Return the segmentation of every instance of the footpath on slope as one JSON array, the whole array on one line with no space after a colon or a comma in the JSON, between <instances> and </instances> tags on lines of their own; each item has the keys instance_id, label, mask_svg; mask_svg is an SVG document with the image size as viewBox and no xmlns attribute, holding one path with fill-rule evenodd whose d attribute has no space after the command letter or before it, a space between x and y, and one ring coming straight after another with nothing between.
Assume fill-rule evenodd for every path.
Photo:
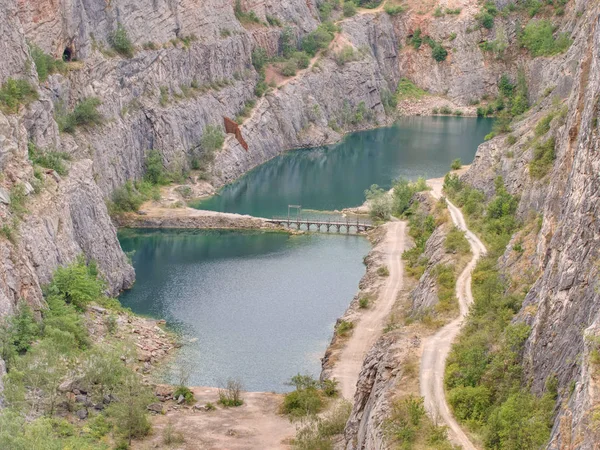
<instances>
[{"instance_id":1,"label":"footpath on slope","mask_svg":"<svg viewBox=\"0 0 600 450\"><path fill-rule=\"evenodd\" d=\"M446 360L453 342L463 326L465 318L473 301L471 286L472 273L479 258L486 253L486 249L482 242L468 229L462 212L448 200L446 201L453 223L464 232L466 237L469 242L473 256L471 260L457 279L456 292L460 307L460 316L443 327L435 334L424 341L420 373L420 390L423 397L426 410L434 420L441 420L449 429L449 436L450 440L464 449L473 450L477 448L464 432L451 413L445 398L444 379ZM431 195L438 200L442 197L443 179L428 180L428 185L432 188Z\"/></svg>"},{"instance_id":2,"label":"footpath on slope","mask_svg":"<svg viewBox=\"0 0 600 450\"><path fill-rule=\"evenodd\" d=\"M378 245L385 249L386 256L385 261L389 271L389 275L384 286L377 299L370 308L361 313L360 319L356 324L350 337L345 343L337 361L331 371L331 377L339 382L340 392L345 399L352 401L359 376L366 354L382 334L388 317L402 287L403 283L403 263L401 257L406 245L406 222L400 221L394 221L383 225L386 229L385 239Z\"/></svg>"}]
</instances>

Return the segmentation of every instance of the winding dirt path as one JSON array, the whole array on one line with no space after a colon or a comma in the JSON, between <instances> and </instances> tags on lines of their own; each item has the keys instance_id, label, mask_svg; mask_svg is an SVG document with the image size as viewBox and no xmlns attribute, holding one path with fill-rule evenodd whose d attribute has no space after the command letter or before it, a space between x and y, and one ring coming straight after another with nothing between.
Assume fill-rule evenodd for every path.
<instances>
[{"instance_id":1,"label":"winding dirt path","mask_svg":"<svg viewBox=\"0 0 600 450\"><path fill-rule=\"evenodd\" d=\"M473 300L471 288L471 275L479 258L486 253L486 249L482 242L467 228L464 217L459 209L447 200L448 210L455 225L465 232L466 237L470 244L473 257L458 278L456 285L456 293L460 307L460 315L424 342L420 373L420 386L421 394L424 398L425 408L433 419L442 422L449 427L449 439L466 450L476 450L476 446L469 439L451 413L445 398L444 379L445 365L452 343L460 331ZM428 180L434 198L442 198L442 179Z\"/></svg>"},{"instance_id":2,"label":"winding dirt path","mask_svg":"<svg viewBox=\"0 0 600 450\"><path fill-rule=\"evenodd\" d=\"M381 335L387 319L389 315L403 284L403 263L401 257L406 245L406 222L400 221L386 223L386 236L384 241L381 245L386 249L386 264L389 270L389 276L376 302L362 314L345 346L340 353L339 360L332 369L331 377L338 380L342 396L346 399L352 401L361 369L367 353Z\"/></svg>"}]
</instances>

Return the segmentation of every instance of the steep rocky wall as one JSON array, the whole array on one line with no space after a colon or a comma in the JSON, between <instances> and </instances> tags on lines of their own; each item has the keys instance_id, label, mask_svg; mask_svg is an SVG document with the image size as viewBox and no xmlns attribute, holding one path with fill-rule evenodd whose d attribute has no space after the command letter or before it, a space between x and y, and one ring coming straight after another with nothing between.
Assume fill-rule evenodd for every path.
<instances>
[{"instance_id":1,"label":"steep rocky wall","mask_svg":"<svg viewBox=\"0 0 600 450\"><path fill-rule=\"evenodd\" d=\"M107 212L102 193L93 180L92 161L85 158L73 163L68 177L63 178L51 173L40 174L44 184L33 176L33 170L28 158L28 141L37 137L39 141L51 146L59 143L58 130L52 116L53 104L41 90L39 100L13 114L0 111L0 226L4 230L0 242L0 317L12 312L20 299L24 300L38 311L43 305L41 286L49 281L57 266L67 264L83 253L87 258L96 260L100 270L107 280L109 293L115 294L133 283L134 273L119 245L115 231ZM21 25L16 16L16 1L6 0L0 4L0 26L2 35L9 39L0 45L8 45L6 55L0 62L0 82L4 82L10 77L26 78L35 83L36 78ZM12 201L10 193L19 186L23 186L26 196L24 204L25 211L19 214L11 205Z\"/></svg>"},{"instance_id":2,"label":"steep rocky wall","mask_svg":"<svg viewBox=\"0 0 600 450\"><path fill-rule=\"evenodd\" d=\"M550 448L563 448L568 444L583 449L593 449L598 436L591 419L593 408L597 408L599 391L589 359L590 350L589 337L597 336L600 322L600 295L598 289L598 263L600 255L599 199L600 193L600 166L598 128L598 101L600 94L600 47L599 4L577 0L564 21L564 29L574 29L574 42L566 55L550 58L536 58L529 66L529 78L534 86L557 86L549 98L541 100L527 117L513 128L518 141L512 146L506 143L506 134L482 145L472 167L464 179L489 194L493 193L493 179L500 174L510 192L521 196L519 211L524 221L531 210L543 216L543 223L535 238L536 258L541 275L527 295L518 318L533 327L527 343L524 358L527 378L534 392L541 393L548 378L555 375L559 382L559 413L556 419ZM535 125L548 112L557 110L555 97L563 100L567 108L565 117L553 120L550 133L556 140L556 160L550 173L539 181L529 175L529 164L533 157L532 141Z\"/></svg>"},{"instance_id":3,"label":"steep rocky wall","mask_svg":"<svg viewBox=\"0 0 600 450\"><path fill-rule=\"evenodd\" d=\"M353 128L351 124L340 125L341 130L334 130L331 126L332 121L339 123L346 108L352 115L362 101L373 117L360 127L386 123L388 118L381 102L382 91L393 92L400 78L397 57L397 41L389 17L384 14L365 14L342 22L342 36L347 45L351 45L360 56L359 60L340 65L334 60L336 50L331 51L332 55L320 59L317 67L305 72L259 101L252 117L241 126L242 132L251 149L247 151L232 138L228 139L222 151L218 153L215 163L215 183L219 185L232 181L247 171L288 149L321 145L337 141L341 138L340 132Z\"/></svg>"}]
</instances>

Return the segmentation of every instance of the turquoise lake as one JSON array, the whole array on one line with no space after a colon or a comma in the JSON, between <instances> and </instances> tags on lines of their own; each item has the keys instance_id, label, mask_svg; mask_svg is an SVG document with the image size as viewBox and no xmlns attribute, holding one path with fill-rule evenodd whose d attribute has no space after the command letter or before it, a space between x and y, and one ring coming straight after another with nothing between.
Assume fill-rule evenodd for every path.
<instances>
[{"instance_id":1,"label":"turquoise lake","mask_svg":"<svg viewBox=\"0 0 600 450\"><path fill-rule=\"evenodd\" d=\"M123 230L118 234L123 249L131 254L137 277L135 286L120 297L122 303L137 313L167 320L169 326L179 331L186 342L166 378L175 383L178 363L192 367L189 385L219 386L231 377L240 379L248 391L287 391L285 382L298 372L319 376L321 358L331 338L336 319L344 312L355 293L364 270L363 259L370 249L369 241L359 236L315 234L296 236L278 233L214 231L163 231ZM492 120L448 117L402 118L395 126L351 134L339 145L288 152L260 166L220 191L220 195L196 205L208 209L257 215L265 217L287 213L287 204L298 204L312 210L335 210L362 204L364 190L374 183L386 188L399 176L410 179L444 176L455 157L470 164L478 146L491 129Z\"/></svg>"}]
</instances>

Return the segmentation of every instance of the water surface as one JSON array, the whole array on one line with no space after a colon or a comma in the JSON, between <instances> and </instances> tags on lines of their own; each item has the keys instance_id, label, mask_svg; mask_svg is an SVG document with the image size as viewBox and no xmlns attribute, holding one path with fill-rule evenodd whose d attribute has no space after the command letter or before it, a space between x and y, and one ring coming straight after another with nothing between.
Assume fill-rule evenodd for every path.
<instances>
[{"instance_id":1,"label":"water surface","mask_svg":"<svg viewBox=\"0 0 600 450\"><path fill-rule=\"evenodd\" d=\"M190 362L193 367L190 385L218 385L230 377L240 378L248 390L281 391L288 389L283 383L298 372L319 375L321 358L330 339L336 318L343 313L357 289L358 282L364 271L362 259L370 249L365 238L342 235L318 235L290 236L283 234L254 232L176 231L126 231L119 234L123 250L136 252L132 258L138 279L133 289L121 296L122 303L137 313L165 319L184 334L188 343L177 356L177 363ZM199 207L222 211L252 214L265 217L287 213L287 204L299 204L308 209L333 210L362 204L365 189L374 183L388 189L395 178L437 177L444 175L455 157L470 164L478 145L491 128L492 120L445 117L425 118L403 118L396 126L352 134L335 146L289 152L264 164L221 191L220 195L201 203ZM171 382L178 381L171 373Z\"/></svg>"},{"instance_id":2,"label":"water surface","mask_svg":"<svg viewBox=\"0 0 600 450\"><path fill-rule=\"evenodd\" d=\"M189 385L217 386L231 376L241 379L248 390L283 391L287 389L284 382L297 373L308 373L318 377L320 370L320 360L330 339L336 318L342 315L356 291L358 281L365 271L362 259L369 251L368 241L361 237L341 235L318 235L290 236L282 233L195 231L153 231L123 230L119 236L124 252L135 250L133 257L137 278L135 287L121 296L121 303L137 313L165 319L172 326L181 331L188 343L177 357L178 361L192 361L194 370ZM171 376L171 382L177 382L176 376Z\"/></svg>"},{"instance_id":3,"label":"water surface","mask_svg":"<svg viewBox=\"0 0 600 450\"><path fill-rule=\"evenodd\" d=\"M428 178L440 177L448 172L451 162L458 157L465 165L471 162L478 146L492 128L492 119L442 117L409 117L400 119L394 126L349 134L342 143L331 146L287 152L254 169L235 182L223 188L218 195L193 205L198 208L226 212L233 212L265 217L287 214L287 206L293 203L307 209L328 211L361 205L364 200L364 191L374 183L389 189L396 178L401 177L413 180L421 176Z\"/></svg>"}]
</instances>

